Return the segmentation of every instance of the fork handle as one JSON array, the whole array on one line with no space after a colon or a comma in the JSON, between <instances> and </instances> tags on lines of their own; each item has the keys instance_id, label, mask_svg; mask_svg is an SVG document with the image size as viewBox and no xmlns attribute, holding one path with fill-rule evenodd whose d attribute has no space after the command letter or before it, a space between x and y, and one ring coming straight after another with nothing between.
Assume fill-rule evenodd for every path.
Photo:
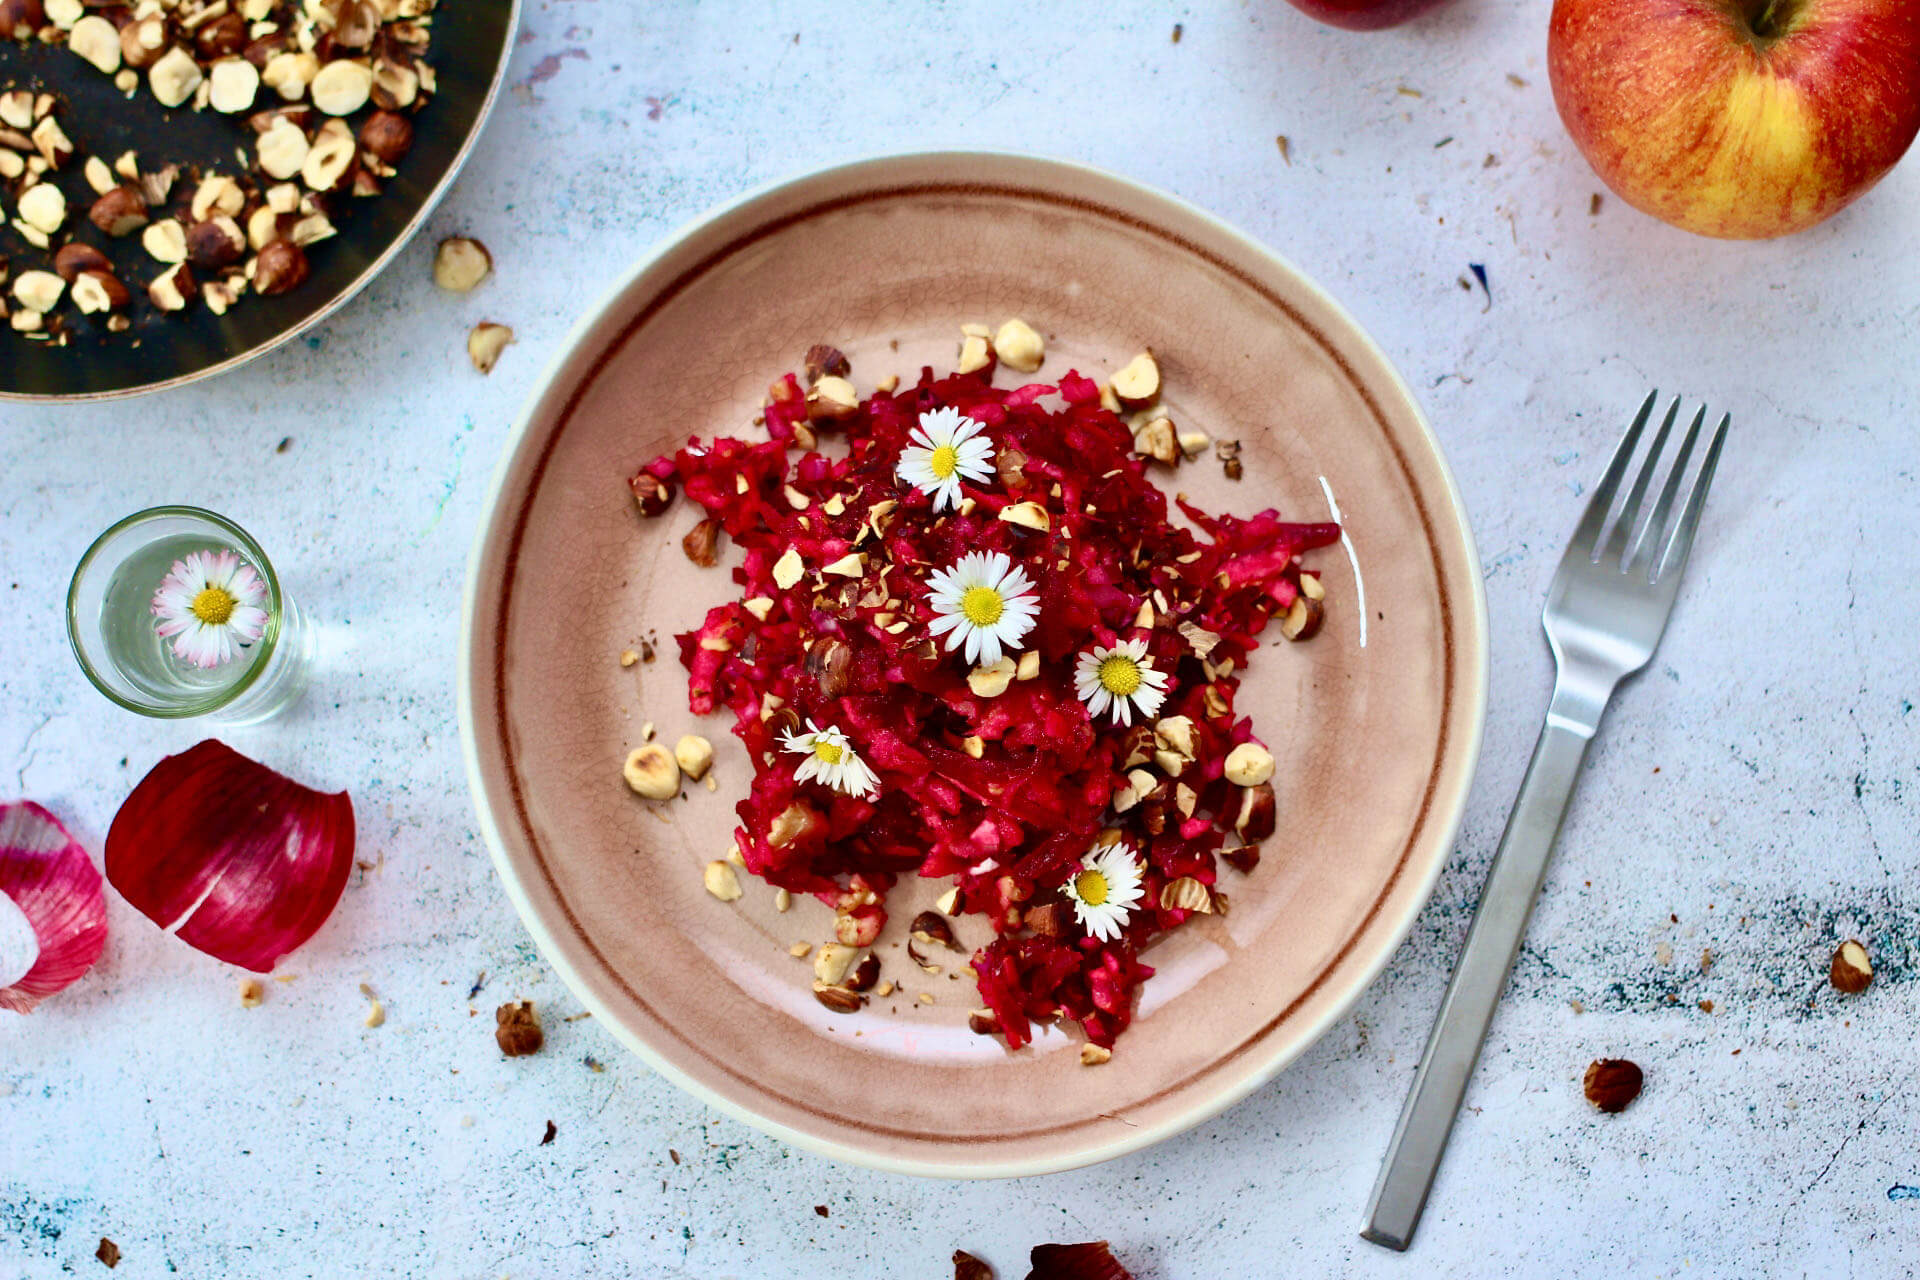
<instances>
[{"instance_id":1,"label":"fork handle","mask_svg":"<svg viewBox=\"0 0 1920 1280\"><path fill-rule=\"evenodd\" d=\"M1371 1198L1363 1238L1396 1250L1405 1250L1411 1242L1470 1077L1520 943L1589 742L1606 699L1576 696L1563 680L1537 744L1491 868L1463 950L1432 1031Z\"/></svg>"}]
</instances>

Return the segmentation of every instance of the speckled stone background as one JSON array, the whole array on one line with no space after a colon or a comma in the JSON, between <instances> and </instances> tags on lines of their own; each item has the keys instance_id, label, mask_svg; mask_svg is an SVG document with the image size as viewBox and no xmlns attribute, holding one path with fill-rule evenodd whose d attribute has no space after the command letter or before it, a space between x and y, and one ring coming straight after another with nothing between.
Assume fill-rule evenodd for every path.
<instances>
[{"instance_id":1,"label":"speckled stone background","mask_svg":"<svg viewBox=\"0 0 1920 1280\"><path fill-rule=\"evenodd\" d=\"M87 688L65 651L59 603L74 559L109 520L156 501L201 502L247 524L324 626L324 671L295 715L228 738L254 756L355 797L366 869L258 1009L239 1007L236 973L164 936L117 900L101 966L29 1019L0 1014L0 1277L93 1274L102 1235L120 1245L122 1276L943 1277L958 1245L1018 1277L1034 1242L1102 1237L1150 1280L1259 1276L1902 1276L1920 1267L1915 1035L1916 539L1915 423L1920 337L1920 161L1828 226L1782 244L1711 244L1653 224L1599 189L1559 126L1542 70L1547 0L1467 0L1395 33L1324 30L1275 0L1213 5L532 2L500 107L450 200L380 282L307 340L214 383L131 403L72 410L1 408L0 789L50 804L96 852L118 800L154 760L201 735L124 716ZM1196 201L1273 245L1338 295L1386 347L1432 415L1474 516L1492 613L1494 696L1483 763L1455 858L1392 969L1304 1060L1240 1108L1152 1151L1083 1172L1013 1183L953 1185L841 1168L720 1117L639 1066L575 1006L519 927L475 835L459 761L452 682L461 575L494 458L520 401L584 304L667 230L753 185L859 153L956 144L1025 148L1103 165ZM1737 424L1674 627L1650 671L1621 694L1598 743L1414 1253L1400 1258L1358 1241L1360 1213L1543 710L1551 672L1536 616L1561 545L1625 415L1652 385L1708 398ZM494 247L498 277L463 299L428 282L432 240L461 230ZM1644 1064L1647 1092L1620 1117L1597 1116L1580 1097L1580 1073L1603 1054ZM491 1009L507 997L537 1000L550 1030L543 1055L506 1062L491 1042ZM1853 1001L1825 985L1830 948L1851 934L1869 942L1880 977ZM468 368L463 334L483 316L519 333L490 378ZM386 1003L386 1025L363 1028L363 981Z\"/></svg>"}]
</instances>

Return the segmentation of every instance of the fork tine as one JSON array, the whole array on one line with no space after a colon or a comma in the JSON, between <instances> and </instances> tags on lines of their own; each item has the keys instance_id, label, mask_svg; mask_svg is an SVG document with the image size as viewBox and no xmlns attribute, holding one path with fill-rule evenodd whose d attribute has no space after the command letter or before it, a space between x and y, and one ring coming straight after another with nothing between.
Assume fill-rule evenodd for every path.
<instances>
[{"instance_id":1,"label":"fork tine","mask_svg":"<svg viewBox=\"0 0 1920 1280\"><path fill-rule=\"evenodd\" d=\"M1684 570L1698 522L1730 424L1730 413L1720 420L1697 478L1682 509L1676 518L1670 546L1660 561L1654 576L1656 581L1670 571L1676 576Z\"/></svg>"},{"instance_id":2,"label":"fork tine","mask_svg":"<svg viewBox=\"0 0 1920 1280\"><path fill-rule=\"evenodd\" d=\"M1606 472L1594 491L1571 540L1567 553L1568 564L1575 553L1590 558L1596 546L1619 483L1634 452L1643 429L1657 401L1658 393L1656 389L1646 399L1617 448Z\"/></svg>"},{"instance_id":3,"label":"fork tine","mask_svg":"<svg viewBox=\"0 0 1920 1280\"><path fill-rule=\"evenodd\" d=\"M1611 564L1622 563L1629 536L1638 522L1642 503L1680 409L1681 401L1677 396L1670 406L1628 493L1601 557Z\"/></svg>"},{"instance_id":4,"label":"fork tine","mask_svg":"<svg viewBox=\"0 0 1920 1280\"><path fill-rule=\"evenodd\" d=\"M1706 406L1702 405L1685 436L1668 478L1657 500L1653 511L1643 526L1628 560L1628 568L1634 571L1648 566L1649 578L1652 574L1647 562L1653 551L1665 544L1669 531L1668 520L1707 414Z\"/></svg>"}]
</instances>

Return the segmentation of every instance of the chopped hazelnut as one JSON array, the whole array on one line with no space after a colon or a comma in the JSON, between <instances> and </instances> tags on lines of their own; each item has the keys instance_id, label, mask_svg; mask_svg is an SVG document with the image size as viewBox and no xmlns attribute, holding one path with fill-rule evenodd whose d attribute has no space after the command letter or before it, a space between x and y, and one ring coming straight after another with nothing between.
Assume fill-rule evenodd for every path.
<instances>
[{"instance_id":1,"label":"chopped hazelnut","mask_svg":"<svg viewBox=\"0 0 1920 1280\"><path fill-rule=\"evenodd\" d=\"M968 686L976 696L987 698L997 697L1005 692L1012 682L1017 668L1014 659L1003 654L999 660L992 664L974 669L967 677Z\"/></svg>"},{"instance_id":2,"label":"chopped hazelnut","mask_svg":"<svg viewBox=\"0 0 1920 1280\"><path fill-rule=\"evenodd\" d=\"M1622 1059L1606 1059L1593 1062L1586 1071L1583 1084L1585 1095L1592 1104L1603 1112L1616 1113L1625 1109L1641 1092L1644 1079L1642 1069L1633 1062Z\"/></svg>"},{"instance_id":3,"label":"chopped hazelnut","mask_svg":"<svg viewBox=\"0 0 1920 1280\"><path fill-rule=\"evenodd\" d=\"M1241 786L1254 786L1269 781L1275 770L1275 760L1269 751L1258 743L1246 742L1238 745L1228 754L1224 766L1225 776L1229 781Z\"/></svg>"},{"instance_id":4,"label":"chopped hazelnut","mask_svg":"<svg viewBox=\"0 0 1920 1280\"><path fill-rule=\"evenodd\" d=\"M490 373L504 349L513 339L513 330L505 325L484 320L472 328L467 341L467 350L473 367L482 374Z\"/></svg>"},{"instance_id":5,"label":"chopped hazelnut","mask_svg":"<svg viewBox=\"0 0 1920 1280\"><path fill-rule=\"evenodd\" d=\"M689 778L696 781L704 777L713 762L714 750L710 741L704 737L696 734L688 734L682 736L675 745L674 756L682 772Z\"/></svg>"},{"instance_id":6,"label":"chopped hazelnut","mask_svg":"<svg viewBox=\"0 0 1920 1280\"><path fill-rule=\"evenodd\" d=\"M1152 353L1149 349L1137 355L1124 367L1112 375L1111 386L1118 401L1129 408L1141 408L1155 400L1159 395L1161 384L1160 370Z\"/></svg>"},{"instance_id":7,"label":"chopped hazelnut","mask_svg":"<svg viewBox=\"0 0 1920 1280\"><path fill-rule=\"evenodd\" d=\"M635 793L650 799L663 800L671 799L678 795L680 782L679 766L673 754L659 743L649 743L630 751L623 766L623 778Z\"/></svg>"},{"instance_id":8,"label":"chopped hazelnut","mask_svg":"<svg viewBox=\"0 0 1920 1280\"><path fill-rule=\"evenodd\" d=\"M1832 957L1829 976L1831 985L1845 994L1858 994L1865 991L1873 981L1874 973L1869 954L1859 940L1847 940L1838 947Z\"/></svg>"},{"instance_id":9,"label":"chopped hazelnut","mask_svg":"<svg viewBox=\"0 0 1920 1280\"><path fill-rule=\"evenodd\" d=\"M496 1040L504 1057L524 1056L537 1052L544 1044L544 1036L531 1001L502 1003L496 1010Z\"/></svg>"},{"instance_id":10,"label":"chopped hazelnut","mask_svg":"<svg viewBox=\"0 0 1920 1280\"><path fill-rule=\"evenodd\" d=\"M1018 318L1012 318L1004 322L991 341L1000 362L1017 371L1031 373L1039 369L1044 359L1044 339L1024 321Z\"/></svg>"},{"instance_id":11,"label":"chopped hazelnut","mask_svg":"<svg viewBox=\"0 0 1920 1280\"><path fill-rule=\"evenodd\" d=\"M723 859L707 862L703 871L703 884L707 892L720 901L729 902L739 899L743 893L733 866Z\"/></svg>"},{"instance_id":12,"label":"chopped hazelnut","mask_svg":"<svg viewBox=\"0 0 1920 1280\"><path fill-rule=\"evenodd\" d=\"M436 284L449 291L462 293L471 291L487 278L492 269L491 255L482 243L470 237L451 237L440 241L433 264L433 277Z\"/></svg>"}]
</instances>

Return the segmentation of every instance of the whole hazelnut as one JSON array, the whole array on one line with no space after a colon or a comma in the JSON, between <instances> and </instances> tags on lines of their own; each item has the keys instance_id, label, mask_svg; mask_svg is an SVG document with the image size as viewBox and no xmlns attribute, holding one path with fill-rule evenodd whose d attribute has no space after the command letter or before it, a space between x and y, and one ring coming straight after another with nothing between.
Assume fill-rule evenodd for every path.
<instances>
[{"instance_id":1,"label":"whole hazelnut","mask_svg":"<svg viewBox=\"0 0 1920 1280\"><path fill-rule=\"evenodd\" d=\"M1846 994L1858 994L1865 991L1873 981L1874 973L1869 954L1861 942L1851 939L1842 943L1833 954L1829 976L1832 987Z\"/></svg>"},{"instance_id":2,"label":"whole hazelnut","mask_svg":"<svg viewBox=\"0 0 1920 1280\"><path fill-rule=\"evenodd\" d=\"M300 247L287 240L275 240L261 250L256 261L253 283L259 293L270 296L286 293L296 288L306 280L309 270L306 256Z\"/></svg>"},{"instance_id":3,"label":"whole hazelnut","mask_svg":"<svg viewBox=\"0 0 1920 1280\"><path fill-rule=\"evenodd\" d=\"M407 117L391 111L377 111L364 121L359 134L359 143L362 148L387 164L396 164L407 154L413 143L413 126Z\"/></svg>"},{"instance_id":4,"label":"whole hazelnut","mask_svg":"<svg viewBox=\"0 0 1920 1280\"><path fill-rule=\"evenodd\" d=\"M1625 1109L1641 1092L1644 1079L1642 1069L1635 1063L1622 1059L1595 1060L1586 1071L1584 1079L1584 1093L1589 1102L1602 1111L1616 1114Z\"/></svg>"}]
</instances>

